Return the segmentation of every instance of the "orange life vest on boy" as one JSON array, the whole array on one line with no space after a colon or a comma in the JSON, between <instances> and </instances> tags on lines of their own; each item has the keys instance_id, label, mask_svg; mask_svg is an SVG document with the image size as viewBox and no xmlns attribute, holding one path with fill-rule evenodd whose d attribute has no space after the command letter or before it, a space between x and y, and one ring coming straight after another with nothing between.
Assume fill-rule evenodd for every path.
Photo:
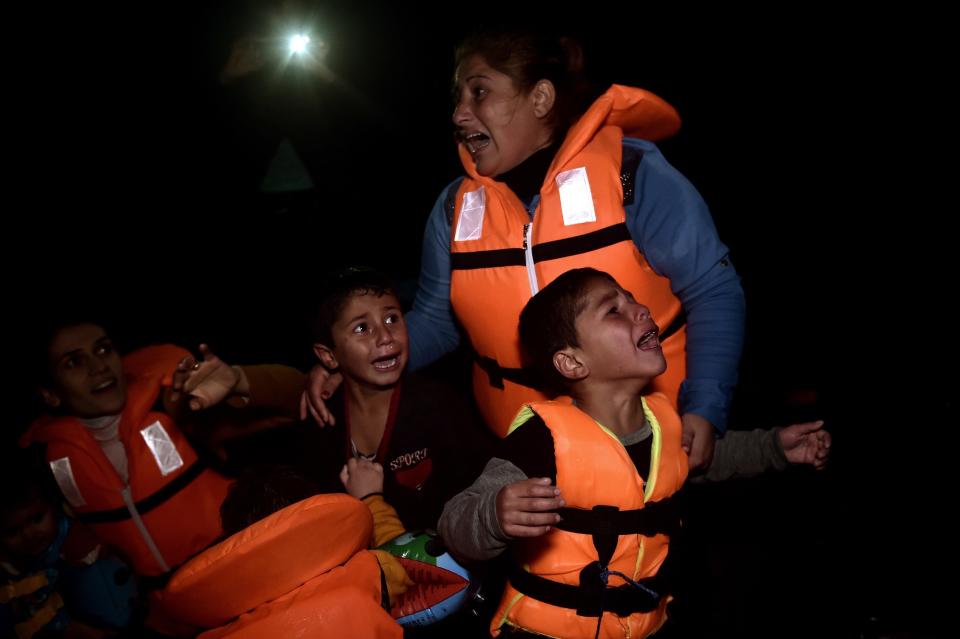
<instances>
[{"instance_id":1,"label":"orange life vest on boy","mask_svg":"<svg viewBox=\"0 0 960 639\"><path fill-rule=\"evenodd\" d=\"M654 272L633 242L626 226L621 177L622 138L625 134L651 140L666 138L679 128L679 117L668 103L644 90L614 85L573 125L549 168L532 221L524 205L504 183L477 174L473 160L461 144L460 155L467 174L457 192L451 236L451 304L458 319L465 328L477 357L472 386L480 409L489 427L502 438L521 404L548 398L523 384L517 328L520 313L529 298L561 274L573 268L590 267L607 272L649 309L660 330L673 332L662 342L668 368L650 387L667 395L676 404L678 389L685 376L685 328L671 325L681 317L681 303L671 290L669 280Z\"/></svg>"},{"instance_id":2,"label":"orange life vest on boy","mask_svg":"<svg viewBox=\"0 0 960 639\"><path fill-rule=\"evenodd\" d=\"M656 591L661 584L653 584L668 554L669 536L661 531L679 523L668 499L683 485L687 475L687 458L681 447L681 423L675 409L661 393L645 397L645 413L653 432L650 472L646 481L638 475L636 467L619 439L571 403L546 402L529 405L541 417L553 436L557 470L556 484L568 506L560 513L565 520L547 534L533 539L516 541L515 568L490 627L495 637L505 623L531 632L553 637L594 637L600 616L600 637L642 638L659 629L666 619L667 593L661 590L653 596L627 584L620 576L609 574L605 590L599 580L592 600L581 583L581 573L591 569L616 571ZM603 557L592 535L563 529L564 525L581 530L607 530L607 557ZM558 605L534 598L537 593L548 593ZM600 589L605 603L600 614ZM631 528L635 532L625 533L616 529ZM623 525L628 518L637 523Z\"/></svg>"},{"instance_id":3,"label":"orange life vest on boy","mask_svg":"<svg viewBox=\"0 0 960 639\"><path fill-rule=\"evenodd\" d=\"M400 639L403 630L382 606L381 571L374 554L365 550L371 539L374 519L365 504L345 494L317 495L283 509L237 533L189 561L176 572L158 599L163 614L185 626L192 626L202 639L288 637L348 637L362 639Z\"/></svg>"},{"instance_id":4,"label":"orange life vest on boy","mask_svg":"<svg viewBox=\"0 0 960 639\"><path fill-rule=\"evenodd\" d=\"M21 444L42 443L46 448L46 459L63 494L80 520L90 525L102 541L120 550L138 574L150 576L164 574L208 546L221 535L219 510L230 481L205 466L169 416L152 410L177 364L188 352L175 346L165 345L140 349L123 358L123 369L127 379L127 399L120 418L119 434L128 458L129 481L125 484L88 430L79 419L68 416L43 416L35 422L21 440Z\"/></svg>"}]
</instances>

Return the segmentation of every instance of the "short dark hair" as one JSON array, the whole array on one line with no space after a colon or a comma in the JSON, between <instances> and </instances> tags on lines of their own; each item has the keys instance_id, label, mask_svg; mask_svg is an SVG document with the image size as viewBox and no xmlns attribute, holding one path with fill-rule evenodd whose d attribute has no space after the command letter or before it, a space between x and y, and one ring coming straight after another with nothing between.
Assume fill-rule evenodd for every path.
<instances>
[{"instance_id":1,"label":"short dark hair","mask_svg":"<svg viewBox=\"0 0 960 639\"><path fill-rule=\"evenodd\" d=\"M286 507L323 492L320 486L291 466L277 465L255 465L247 468L231 486L220 508L221 523L225 535L230 536Z\"/></svg>"},{"instance_id":2,"label":"short dark hair","mask_svg":"<svg viewBox=\"0 0 960 639\"><path fill-rule=\"evenodd\" d=\"M528 301L520 315L518 331L524 365L532 375L540 390L550 395L561 394L567 391L570 382L556 370L552 359L555 353L568 347L580 346L576 329L576 319L585 308L585 293L588 283L600 277L616 284L614 278L607 273L591 268L580 268L565 272L542 289Z\"/></svg>"},{"instance_id":3,"label":"short dark hair","mask_svg":"<svg viewBox=\"0 0 960 639\"><path fill-rule=\"evenodd\" d=\"M312 330L312 336L314 343L322 344L329 347L333 345L332 327L338 321L349 298L355 295L368 294L379 296L386 294L396 295L394 286L389 278L372 268L355 266L338 270L329 276L321 286L321 297L316 309Z\"/></svg>"}]
</instances>

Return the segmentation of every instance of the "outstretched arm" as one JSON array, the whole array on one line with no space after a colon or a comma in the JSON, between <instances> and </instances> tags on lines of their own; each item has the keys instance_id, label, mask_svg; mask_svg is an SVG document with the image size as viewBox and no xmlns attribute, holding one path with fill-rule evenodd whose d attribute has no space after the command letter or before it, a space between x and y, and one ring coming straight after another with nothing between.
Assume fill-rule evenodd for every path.
<instances>
[{"instance_id":1,"label":"outstretched arm","mask_svg":"<svg viewBox=\"0 0 960 639\"><path fill-rule=\"evenodd\" d=\"M829 432L823 429L824 421L819 421L796 424L778 430L778 441L787 459L793 464L804 464L813 466L816 470L822 470L826 466L830 452L831 436Z\"/></svg>"}]
</instances>

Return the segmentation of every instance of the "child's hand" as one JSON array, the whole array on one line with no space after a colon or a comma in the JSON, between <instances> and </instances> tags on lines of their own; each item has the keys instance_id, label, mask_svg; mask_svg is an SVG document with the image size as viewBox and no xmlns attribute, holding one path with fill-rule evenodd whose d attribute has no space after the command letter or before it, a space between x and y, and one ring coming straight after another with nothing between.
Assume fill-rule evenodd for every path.
<instances>
[{"instance_id":1,"label":"child's hand","mask_svg":"<svg viewBox=\"0 0 960 639\"><path fill-rule=\"evenodd\" d=\"M557 487L551 484L549 478L533 478L503 486L497 495L496 500L497 517L502 531L510 537L536 537L547 533L561 518L553 511L566 505Z\"/></svg>"},{"instance_id":2,"label":"child's hand","mask_svg":"<svg viewBox=\"0 0 960 639\"><path fill-rule=\"evenodd\" d=\"M219 403L233 394L245 392L247 385L245 376L239 367L232 367L215 355L206 344L200 344L199 348L204 360L193 363L187 371L186 379L183 385L183 390L190 396L189 405L192 410L199 410L208 408Z\"/></svg>"},{"instance_id":3,"label":"child's hand","mask_svg":"<svg viewBox=\"0 0 960 639\"><path fill-rule=\"evenodd\" d=\"M797 424L785 427L778 432L778 438L787 460L794 464L808 464L819 470L823 469L827 463L831 441L830 433L822 429L824 422L820 421Z\"/></svg>"},{"instance_id":4,"label":"child's hand","mask_svg":"<svg viewBox=\"0 0 960 639\"><path fill-rule=\"evenodd\" d=\"M384 481L383 469L380 464L366 460L354 458L350 458L341 470L340 479L349 494L359 499L374 493L382 493Z\"/></svg>"}]
</instances>

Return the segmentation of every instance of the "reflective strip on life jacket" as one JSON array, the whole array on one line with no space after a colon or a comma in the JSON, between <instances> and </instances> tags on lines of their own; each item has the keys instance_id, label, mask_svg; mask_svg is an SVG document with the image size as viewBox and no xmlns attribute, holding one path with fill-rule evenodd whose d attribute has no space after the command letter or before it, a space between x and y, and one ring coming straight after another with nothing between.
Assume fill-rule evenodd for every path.
<instances>
[{"instance_id":1,"label":"reflective strip on life jacket","mask_svg":"<svg viewBox=\"0 0 960 639\"><path fill-rule=\"evenodd\" d=\"M465 193L460 218L458 222L454 238L455 241L466 241L479 239L482 235L483 219L486 206L485 201L485 189L481 186L478 190Z\"/></svg>"},{"instance_id":2,"label":"reflective strip on life jacket","mask_svg":"<svg viewBox=\"0 0 960 639\"><path fill-rule=\"evenodd\" d=\"M596 214L592 195L585 167L578 167L558 174L555 179L557 184L561 203L561 211L565 226L596 221Z\"/></svg>"},{"instance_id":3,"label":"reflective strip on life jacket","mask_svg":"<svg viewBox=\"0 0 960 639\"><path fill-rule=\"evenodd\" d=\"M163 477L184 466L184 462L175 445L167 432L159 421L155 422L140 431Z\"/></svg>"},{"instance_id":4,"label":"reflective strip on life jacket","mask_svg":"<svg viewBox=\"0 0 960 639\"><path fill-rule=\"evenodd\" d=\"M49 462L53 475L63 495L72 507L77 508L85 506L86 502L80 491L73 473L69 457L63 457Z\"/></svg>"}]
</instances>

